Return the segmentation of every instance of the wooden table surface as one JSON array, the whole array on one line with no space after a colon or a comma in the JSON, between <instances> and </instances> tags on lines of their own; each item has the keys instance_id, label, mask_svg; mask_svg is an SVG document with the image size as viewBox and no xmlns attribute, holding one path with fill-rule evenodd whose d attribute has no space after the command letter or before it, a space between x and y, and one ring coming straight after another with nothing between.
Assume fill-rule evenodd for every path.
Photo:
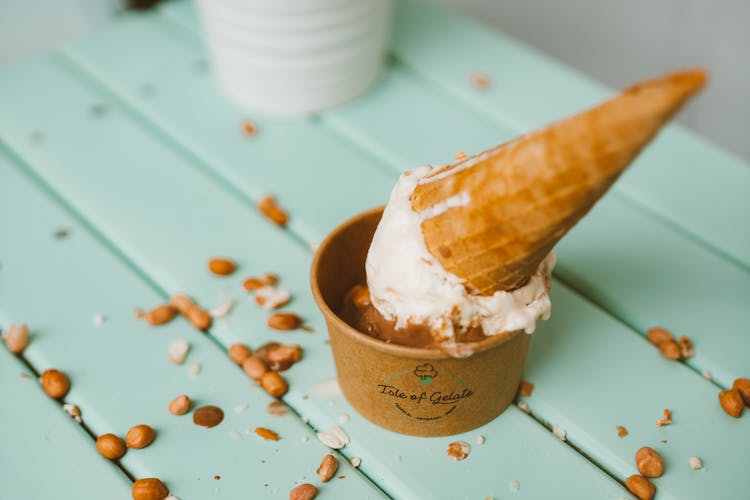
<instances>
[{"instance_id":1,"label":"wooden table surface","mask_svg":"<svg viewBox=\"0 0 750 500\"><path fill-rule=\"evenodd\" d=\"M0 328L28 322L33 340L20 359L0 348L0 393L5 423L0 429L0 499L128 498L132 478L159 476L179 499L285 498L296 483L311 482L321 487L321 498L494 499L515 498L625 498L624 478L636 472L633 456L642 445L656 448L666 460L666 473L655 481L658 499L743 498L750 461L750 413L732 420L718 405L717 393L750 370L750 169L740 160L679 126L667 129L618 182L614 190L560 243L552 293L553 317L535 332L524 376L536 389L489 424L456 437L414 438L383 431L361 418L336 391L334 369L323 320L309 294L308 271L314 244L343 219L385 201L400 171L420 164L450 162L457 151L476 152L604 99L611 91L509 37L413 0L400 1L388 70L368 94L347 105L306 118L280 119L241 111L221 96L207 64L192 3L180 0L147 14L127 14L90 36L0 71ZM305 359L285 374L291 389L282 399L293 411L281 417L266 412L270 399L223 352L234 341L256 347L270 340L299 343ZM273 270L295 297L287 309L301 314L315 332L280 333L266 328L266 314L241 287L244 277ZM182 290L210 308L233 297L236 307L204 334L182 319L156 329L134 319L133 307L153 307ZM158 433L151 447L130 451L116 464L99 457L92 436L110 432L121 435L138 423L149 423ZM165 411L168 402L179 393L226 410L224 423L208 431ZM315 470L328 449L316 439L315 431L340 424L352 441L339 452L341 478L321 485ZM684 362L668 361L645 338L646 329L659 324L694 340L696 355ZM64 401L81 407L83 426L41 391L33 376L53 366L69 374L73 387ZM253 208L264 193L273 193L292 216L286 229L273 226ZM233 277L217 278L205 270L208 257L231 256L240 265ZM179 338L192 346L185 365L167 361L168 346ZM471 443L469 459L454 463L444 451L454 439ZM487 89L473 88L468 77L477 70L491 77ZM280 441L263 441L251 431L264 426L280 433ZM657 428L664 407L672 410L673 424ZM259 126L254 136L243 134L242 122L249 119ZM689 468L690 456L702 458L703 470ZM626 426L630 435L618 438L617 425ZM188 373L194 363L201 364L200 374ZM347 463L355 456L362 462L357 469Z\"/></svg>"}]
</instances>

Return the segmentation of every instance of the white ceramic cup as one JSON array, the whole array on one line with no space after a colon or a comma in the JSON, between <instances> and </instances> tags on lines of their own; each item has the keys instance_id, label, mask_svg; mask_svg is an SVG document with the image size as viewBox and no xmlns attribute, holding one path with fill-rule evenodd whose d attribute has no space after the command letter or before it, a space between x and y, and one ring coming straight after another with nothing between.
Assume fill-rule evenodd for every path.
<instances>
[{"instance_id":1,"label":"white ceramic cup","mask_svg":"<svg viewBox=\"0 0 750 500\"><path fill-rule=\"evenodd\" d=\"M352 99L366 90L377 78L382 68L388 44L393 0L197 0L212 64L220 85L232 100L248 109L280 114L305 114L320 111Z\"/></svg>"}]
</instances>

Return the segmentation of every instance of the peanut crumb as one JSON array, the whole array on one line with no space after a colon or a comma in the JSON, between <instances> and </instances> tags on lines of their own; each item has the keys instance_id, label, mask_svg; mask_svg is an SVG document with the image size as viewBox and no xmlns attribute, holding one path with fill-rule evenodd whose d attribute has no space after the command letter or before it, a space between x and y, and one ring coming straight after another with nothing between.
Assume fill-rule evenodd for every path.
<instances>
[{"instance_id":1,"label":"peanut crumb","mask_svg":"<svg viewBox=\"0 0 750 500\"><path fill-rule=\"evenodd\" d=\"M619 425L616 426L617 430L617 436L620 438L622 438L628 435L629 433L627 429L623 426Z\"/></svg>"},{"instance_id":2,"label":"peanut crumb","mask_svg":"<svg viewBox=\"0 0 750 500\"><path fill-rule=\"evenodd\" d=\"M693 456L690 456L688 460L690 468L693 470L698 470L703 468L703 464L701 459L697 457Z\"/></svg>"},{"instance_id":3,"label":"peanut crumb","mask_svg":"<svg viewBox=\"0 0 750 500\"><path fill-rule=\"evenodd\" d=\"M517 397L528 397L532 395L535 386L533 383L526 380L522 380L519 386L518 391Z\"/></svg>"},{"instance_id":4,"label":"peanut crumb","mask_svg":"<svg viewBox=\"0 0 750 500\"><path fill-rule=\"evenodd\" d=\"M473 87L477 89L484 89L488 87L490 82L489 76L484 73L480 72L473 72L470 77L470 81Z\"/></svg>"},{"instance_id":5,"label":"peanut crumb","mask_svg":"<svg viewBox=\"0 0 750 500\"><path fill-rule=\"evenodd\" d=\"M456 441L449 444L446 450L448 456L452 459L456 461L460 461L465 459L468 457L470 450L470 446L468 443L461 441Z\"/></svg>"},{"instance_id":6,"label":"peanut crumb","mask_svg":"<svg viewBox=\"0 0 750 500\"><path fill-rule=\"evenodd\" d=\"M255 123L249 120L245 120L242 125L242 129L245 135L249 136L253 136L257 134L258 129Z\"/></svg>"},{"instance_id":7,"label":"peanut crumb","mask_svg":"<svg viewBox=\"0 0 750 500\"><path fill-rule=\"evenodd\" d=\"M671 411L667 408L663 409L664 417L656 421L657 428L658 427L664 426L672 424L671 415Z\"/></svg>"},{"instance_id":8,"label":"peanut crumb","mask_svg":"<svg viewBox=\"0 0 750 500\"><path fill-rule=\"evenodd\" d=\"M567 431L561 426L557 424L553 424L553 434L563 441L566 441Z\"/></svg>"}]
</instances>

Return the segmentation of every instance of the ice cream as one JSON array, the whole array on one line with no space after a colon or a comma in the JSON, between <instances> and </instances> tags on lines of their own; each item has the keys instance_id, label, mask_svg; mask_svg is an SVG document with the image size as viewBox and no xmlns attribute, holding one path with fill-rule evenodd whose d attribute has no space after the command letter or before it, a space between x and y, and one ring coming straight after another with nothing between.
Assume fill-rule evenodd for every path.
<instances>
[{"instance_id":1,"label":"ice cream","mask_svg":"<svg viewBox=\"0 0 750 500\"><path fill-rule=\"evenodd\" d=\"M556 258L551 251L525 285L511 291L499 291L487 296L470 294L461 278L446 271L440 263L427 249L421 227L422 222L449 208L464 205L468 202L468 196L458 196L419 214L413 210L411 200L415 187L434 167L424 166L405 172L397 182L374 237L366 261L367 283L373 305L386 320L395 321L395 329L399 330L417 325L429 326L436 344L444 344L462 340L471 329L480 328L485 336L515 330L534 331L537 319L549 317L550 305L548 294L550 274Z\"/></svg>"},{"instance_id":2,"label":"ice cream","mask_svg":"<svg viewBox=\"0 0 750 500\"><path fill-rule=\"evenodd\" d=\"M533 332L538 319L546 319L550 313L549 289L551 272L555 262L553 246L589 211L666 122L705 83L706 73L699 70L674 73L630 88L602 104L464 160L442 167L421 166L403 174L396 184L370 246L366 262L367 287L354 290L348 295L344 318L356 328L387 341L411 345L433 345L462 356L471 352L460 344L509 331Z\"/></svg>"}]
</instances>

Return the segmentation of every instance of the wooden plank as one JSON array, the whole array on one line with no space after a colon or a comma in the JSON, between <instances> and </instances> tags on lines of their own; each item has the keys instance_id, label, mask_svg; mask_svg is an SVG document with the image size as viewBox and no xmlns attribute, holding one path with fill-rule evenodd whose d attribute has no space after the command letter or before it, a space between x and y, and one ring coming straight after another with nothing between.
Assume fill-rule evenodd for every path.
<instances>
[{"instance_id":1,"label":"wooden plank","mask_svg":"<svg viewBox=\"0 0 750 500\"><path fill-rule=\"evenodd\" d=\"M27 359L40 370L53 367L63 370L71 380L71 390L65 400L80 407L85 422L95 434L113 432L123 437L131 426L147 422L158 432L155 442L144 450L129 450L120 462L134 477L160 477L179 498L223 498L284 496L299 481L319 482L315 470L328 449L315 439L315 434L292 413L281 418L267 414L267 405L273 400L250 381L211 340L180 318L156 329L134 319L133 306L151 307L165 300L52 200L0 157L0 228L16 237L0 239L2 264L0 294L0 321L27 321L32 330L32 341L26 352ZM33 474L45 473L45 481L35 481L31 488L69 490L71 494L30 495L27 489L24 498L88 498L115 495L116 488L107 489L109 463L96 452L94 441L88 438L86 454L64 434L52 436L50 424L67 429L60 419L38 415L40 409L25 398L2 400L13 401L9 422L26 429L2 443L14 450L24 448L18 468L3 460L1 476L7 472L6 464L26 477L32 473L22 462L35 463ZM207 430L194 425L190 415L176 417L167 412L167 404L180 393L188 394L195 406L211 404L224 408L225 417L220 426ZM320 489L333 498L379 498L383 495L345 461L339 472L347 478L323 485ZM169 345L178 338L188 341L191 346L186 365L177 366L167 360ZM251 431L256 427L267 427L278 432L282 440L264 442ZM15 367L12 379L3 383L2 393L11 396L20 390ZM68 484L81 474L92 477L90 486ZM199 375L192 375L187 371L194 362L203 366ZM105 322L98 327L91 322L94 314L102 314ZM72 494L77 489L89 491L100 486L99 494ZM52 129L45 128L53 148L57 136ZM63 228L69 237L60 240L52 235ZM62 410L47 402L49 412L62 415ZM76 120L74 112L66 114L68 125ZM24 454L41 454L41 463ZM120 493L117 498L129 498L129 493ZM94 170L107 168L96 162ZM13 426L3 426L5 433Z\"/></svg>"},{"instance_id":2,"label":"wooden plank","mask_svg":"<svg viewBox=\"0 0 750 500\"><path fill-rule=\"evenodd\" d=\"M305 360L287 374L291 389L285 400L319 429L337 423L343 413L351 418L341 425L353 440L342 452L363 459L361 468L387 492L398 497L419 498L440 492L448 497L502 495L511 479L520 479L529 495L576 499L588 494L618 496L624 489L514 407L494 422L463 436L429 439L408 438L379 429L360 418L339 395L329 398L319 395L318 384L334 377L334 367L325 339L323 322L308 291L307 274L311 255L303 246L295 245L288 235L247 209L247 203L228 194L215 180L125 116L114 102L43 60L28 64L0 77L0 135L28 161L29 165L144 272L167 291L186 290L204 304L213 304L226 293L240 299L230 317L214 326L210 333L224 345L240 340L255 346L272 339L299 343L305 349ZM294 294L293 306L318 333L275 333L264 326L266 314L238 294L243 277L263 271L276 271L282 276L282 285ZM493 445L478 449L477 457L457 464L443 454L448 442L457 439L473 441L480 432ZM217 253L237 258L241 272L222 281L207 275L204 259ZM103 102L108 111L104 120L82 120L70 128L69 117L79 115L93 102ZM47 140L42 148L30 144L27 137L42 123ZM323 187L310 185L307 203L314 204ZM154 67L154 79L160 73L158 65ZM154 55L160 52L150 43ZM194 99L186 94L184 103Z\"/></svg>"},{"instance_id":3,"label":"wooden plank","mask_svg":"<svg viewBox=\"0 0 750 500\"><path fill-rule=\"evenodd\" d=\"M75 43L65 51L69 56L118 92L120 96L176 141L190 145L190 151L201 163L209 165L225 182L230 189L237 189L252 200L258 200L264 193L273 192L280 203L294 213L307 213L305 218L292 217L288 227L310 243L340 222L341 213L355 213L382 203L379 193L391 189L392 179L373 160L351 148L341 147L340 141L328 131L317 126L314 119L277 118L245 113L227 101L206 69L199 40L157 17L145 14L141 16L125 16L115 25L98 35L96 44L83 42L80 54ZM315 204L308 204L309 186L322 187L319 193L329 193L341 184L361 186L357 189L343 191L334 196L318 196ZM158 53L147 59L128 42L134 39L149 39L158 45ZM242 131L242 124L249 117L258 128L258 137L249 137ZM154 72L155 65L159 65L162 71ZM144 94L143 88L150 88L152 92ZM112 64L116 61L126 61L126 64ZM191 106L186 106L186 98L190 99Z\"/></svg>"},{"instance_id":4,"label":"wooden plank","mask_svg":"<svg viewBox=\"0 0 750 500\"><path fill-rule=\"evenodd\" d=\"M33 374L3 346L0 346L0 398L3 402L3 424L0 428L0 480L3 498L97 498L103 496L129 497L131 484L130 479L112 463L102 460L96 451L90 436L64 412L61 406L47 397L39 386ZM7 328L10 320L0 313L0 324ZM5 279L0 279L0 288L5 288ZM0 192L6 191L0 184ZM0 158L0 166L5 161Z\"/></svg>"},{"instance_id":5,"label":"wooden plank","mask_svg":"<svg viewBox=\"0 0 750 500\"><path fill-rule=\"evenodd\" d=\"M750 336L737 335L750 322L750 310L746 307L750 291L750 273L722 258L626 201L620 193L613 191L562 241L558 274L574 287L643 333L651 326L662 325L694 339L699 354L688 362L699 371L707 370L716 375L719 383L728 387L734 378L745 376L748 365L741 353L750 350ZM390 164L395 172L420 163L426 158L436 161L435 149L441 150L442 162L450 161L449 150L462 149L461 143L488 142L496 129L469 112L460 112L455 105L396 66L375 90L357 102L323 115L323 121L383 158L399 158L398 162ZM401 124L414 133L407 133L410 140L403 140L404 133L385 124L386 120ZM721 328L715 328L717 317L721 317Z\"/></svg>"},{"instance_id":6,"label":"wooden plank","mask_svg":"<svg viewBox=\"0 0 750 500\"><path fill-rule=\"evenodd\" d=\"M417 0L402 0L398 5L393 51L398 58L451 96L456 97L482 115L518 133L536 128L544 124L576 112L607 97L611 92L589 78L513 38ZM750 168L743 160L709 143L699 136L681 127L668 127L621 178L616 189L669 221L680 229L746 269L750 268L750 229L745 216L750 212ZM491 78L491 84L485 90L477 90L468 83L473 72L483 72Z\"/></svg>"}]
</instances>

